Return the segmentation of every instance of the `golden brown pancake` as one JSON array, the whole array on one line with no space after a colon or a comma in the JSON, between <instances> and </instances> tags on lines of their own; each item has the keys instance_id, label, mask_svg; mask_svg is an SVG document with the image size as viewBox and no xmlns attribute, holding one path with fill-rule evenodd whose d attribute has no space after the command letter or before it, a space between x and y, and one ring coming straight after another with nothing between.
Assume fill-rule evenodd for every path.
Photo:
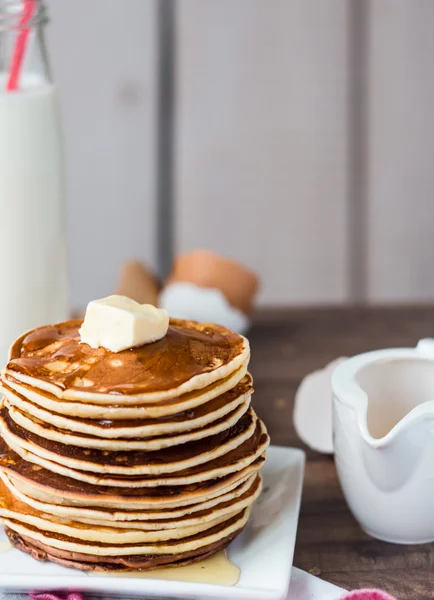
<instances>
[{"instance_id":1,"label":"golden brown pancake","mask_svg":"<svg viewBox=\"0 0 434 600\"><path fill-rule=\"evenodd\" d=\"M166 336L157 342L114 353L104 348L95 349L80 343L79 329L83 321L75 320L35 329L20 337L11 347L10 358L6 371L21 380L46 389L60 398L91 398L111 402L117 396L122 397L133 395L144 401L166 401L192 390L202 388L228 375L240 367L249 356L249 347L247 339L220 326L172 319Z\"/></svg>"},{"instance_id":2,"label":"golden brown pancake","mask_svg":"<svg viewBox=\"0 0 434 600\"><path fill-rule=\"evenodd\" d=\"M225 514L234 513L252 505L259 496L262 490L262 481L260 476L256 476L253 483L248 479L248 489L239 496L225 501L221 501L213 507L207 509L203 509L175 519L171 518L148 521L119 521L113 522L112 520L104 521L97 520L92 518L76 517L75 521L95 526L99 526L123 528L131 528L137 530L151 531L152 530L175 529L179 527L186 527L201 523L208 522L221 517ZM165 516L171 517L172 510L168 512ZM221 500L220 496L217 500Z\"/></svg>"},{"instance_id":3,"label":"golden brown pancake","mask_svg":"<svg viewBox=\"0 0 434 600\"><path fill-rule=\"evenodd\" d=\"M18 446L13 446L10 438L4 432L3 436L8 445L22 458L38 467L43 467L54 473L57 473L76 480L94 485L101 485L130 488L135 487L139 488L169 486L181 486L221 478L231 473L238 472L252 463L258 458L265 453L269 443L269 439L262 422L258 421L254 435L249 437L242 445L222 456L203 464L172 474L148 475L121 475L103 474L74 469L48 460L30 452Z\"/></svg>"},{"instance_id":4,"label":"golden brown pancake","mask_svg":"<svg viewBox=\"0 0 434 600\"><path fill-rule=\"evenodd\" d=\"M20 407L20 398L24 397L35 405L56 414L60 414L69 417L88 418L92 420L121 420L144 419L158 419L176 414L184 413L209 401L231 389L244 378L247 372L247 361L231 374L201 389L186 393L169 401L141 403L136 396L109 396L109 402L96 404L93 402L102 397L88 396L81 402L78 398L74 401L62 399L44 389L34 387L11 376L5 372L1 374L1 388L5 397L13 404Z\"/></svg>"},{"instance_id":5,"label":"golden brown pancake","mask_svg":"<svg viewBox=\"0 0 434 600\"><path fill-rule=\"evenodd\" d=\"M178 507L185 505L190 505L216 497L233 488L241 481L260 469L264 462L264 458L260 457L254 463L243 469L227 476L214 480L179 486L166 486L141 488L133 487L129 488L89 484L54 473L24 460L7 446L0 437L0 469L8 474L15 486L30 497L43 500L48 496L50 503L62 505L106 507L137 510L145 508Z\"/></svg>"},{"instance_id":6,"label":"golden brown pancake","mask_svg":"<svg viewBox=\"0 0 434 600\"><path fill-rule=\"evenodd\" d=\"M247 494L256 494L261 485L261 477L255 473L225 488L220 495L195 504L179 506L172 508L167 508L163 505L155 509L128 510L124 507L120 510L113 508L59 505L36 500L25 494L16 487L6 473L0 471L0 478L12 496L21 502L34 509L47 514L51 514L66 520L109 522L118 526L121 522L125 527L131 522L144 524L151 529L155 523L169 527L176 527L178 522L185 522L193 516L199 519L206 518L211 509L218 511L231 503L235 503L245 498Z\"/></svg>"},{"instance_id":7,"label":"golden brown pancake","mask_svg":"<svg viewBox=\"0 0 434 600\"><path fill-rule=\"evenodd\" d=\"M221 503L214 507L175 519L171 518L151 521L115 521L111 520L103 521L92 518L76 517L72 520L63 518L49 512L38 510L23 502L13 495L4 495L0 507L0 516L31 524L37 527L51 531L57 531L76 538L104 541L103 534L113 532L117 533L124 532L130 533L147 532L160 534L165 531L169 537L180 538L180 532L184 532L189 528L200 526L211 527L213 522L225 518L229 515L238 513L242 510L251 506L260 494L262 487L261 481L258 476L254 483L239 497ZM80 529L87 530L92 536L81 535ZM4 483L2 483L1 492L8 491Z\"/></svg>"},{"instance_id":8,"label":"golden brown pancake","mask_svg":"<svg viewBox=\"0 0 434 600\"><path fill-rule=\"evenodd\" d=\"M102 561L100 557L95 557L75 552L69 552L52 548L40 542L31 539L6 528L6 532L13 546L18 549L29 554L37 560L54 562L66 567L78 569L85 571L115 572L149 570L165 566L182 566L203 560L223 549L239 534L241 530L235 532L224 539L194 551L181 553L176 556L166 555L106 557Z\"/></svg>"},{"instance_id":9,"label":"golden brown pancake","mask_svg":"<svg viewBox=\"0 0 434 600\"><path fill-rule=\"evenodd\" d=\"M46 423L38 418L27 414L13 406L6 399L4 404L8 411L8 415L16 424L33 433L45 439L73 446L78 446L87 449L92 449L116 451L131 451L135 450L152 451L163 449L210 437L234 427L250 407L250 396L233 410L211 423L194 430L154 437L132 438L102 438L86 433L78 433L62 429Z\"/></svg>"},{"instance_id":10,"label":"golden brown pancake","mask_svg":"<svg viewBox=\"0 0 434 600\"><path fill-rule=\"evenodd\" d=\"M232 388L207 402L186 410L170 415L144 419L137 418L129 420L92 419L66 416L45 409L32 402L27 398L3 384L5 395L12 406L45 424L71 432L82 433L105 439L147 439L165 435L175 435L180 432L195 430L215 422L235 409L249 398L253 392L252 377L248 374ZM23 385L24 391L29 391L30 386Z\"/></svg>"},{"instance_id":11,"label":"golden brown pancake","mask_svg":"<svg viewBox=\"0 0 434 600\"><path fill-rule=\"evenodd\" d=\"M223 503L217 508L212 508L178 520L174 524L173 520L166 521L156 520L152 522L150 528L147 523L129 521L124 528L117 522L104 522L94 519L68 520L36 509L18 499L4 483L0 480L0 518L11 520L26 526L34 527L49 534L55 533L81 540L81 543L96 542L103 544L120 544L155 543L164 541L185 539L214 528L250 507L259 494L261 487L260 478L243 494L237 499Z\"/></svg>"},{"instance_id":12,"label":"golden brown pancake","mask_svg":"<svg viewBox=\"0 0 434 600\"><path fill-rule=\"evenodd\" d=\"M117 474L140 475L144 474L155 475L166 473L185 472L189 469L213 460L235 449L255 433L256 417L252 409L239 420L237 424L227 430L208 438L157 451L129 451L125 452L115 451L104 451L96 449L85 449L81 447L68 445L46 439L26 430L14 422L10 417L7 410L4 408L0 410L0 431L13 438L19 446L27 442L28 446L23 446L28 450L49 460L64 464L78 470ZM8 444L16 451L15 447Z\"/></svg>"},{"instance_id":13,"label":"golden brown pancake","mask_svg":"<svg viewBox=\"0 0 434 600\"><path fill-rule=\"evenodd\" d=\"M174 555L203 547L223 539L244 527L249 515L249 509L245 509L211 528L178 540L166 540L159 542L120 544L105 543L98 541L87 541L57 533L43 530L28 524L24 524L13 519L3 518L5 526L21 535L27 536L34 540L58 549L86 554L93 556L104 557L110 556L114 557L134 555L165 554Z\"/></svg>"}]
</instances>

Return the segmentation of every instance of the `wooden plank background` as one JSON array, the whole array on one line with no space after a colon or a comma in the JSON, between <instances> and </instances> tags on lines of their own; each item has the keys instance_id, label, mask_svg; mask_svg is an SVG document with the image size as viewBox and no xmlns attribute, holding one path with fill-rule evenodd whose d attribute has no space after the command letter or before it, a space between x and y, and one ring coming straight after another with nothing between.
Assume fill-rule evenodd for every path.
<instances>
[{"instance_id":1,"label":"wooden plank background","mask_svg":"<svg viewBox=\"0 0 434 600\"><path fill-rule=\"evenodd\" d=\"M434 221L434 171L433 167L434 145L434 81L432 63L434 52L434 3L430 0L373 0L370 7L369 84L369 194L369 232L368 245L370 284L370 297L375 300L431 300L434 296L434 237L432 233Z\"/></svg>"},{"instance_id":2,"label":"wooden plank background","mask_svg":"<svg viewBox=\"0 0 434 600\"><path fill-rule=\"evenodd\" d=\"M356 0L268 0L176 0L176 46L175 247L178 252L204 245L243 261L259 271L264 283L260 303L269 305L345 303L352 298L352 285L365 275L367 296L355 300L425 300L434 298L433 170L434 141L432 56L434 49L434 3L430 0L363 0L366 38L359 50L366 72L361 129L366 137L361 165L350 164L354 155L353 104L358 99L349 86L354 84L353 28L349 27ZM49 50L62 102L68 164L72 302L75 308L112 290L120 264L125 259L138 257L155 266L156 162L156 95L158 78L156 0L77 0L73 3L50 1ZM366 232L361 230L362 254L355 273L352 261L358 231L366 224L350 221L360 211L367 214ZM367 194L355 194L351 178L360 166L359 178Z\"/></svg>"},{"instance_id":3,"label":"wooden plank background","mask_svg":"<svg viewBox=\"0 0 434 600\"><path fill-rule=\"evenodd\" d=\"M156 3L149 0L74 0L74 2L48 2L52 21L47 28L50 55L55 79L58 85L64 124L68 178L69 212L69 239L72 297L72 307L84 307L90 299L101 297L113 292L120 265L130 258L142 259L153 265L155 261L156 101Z\"/></svg>"},{"instance_id":4,"label":"wooden plank background","mask_svg":"<svg viewBox=\"0 0 434 600\"><path fill-rule=\"evenodd\" d=\"M181 252L202 245L240 259L259 271L263 278L262 301L274 304L313 302L341 302L347 297L346 174L348 168L346 146L347 137L345 111L347 91L346 49L347 3L343 1L322 3L304 0L264 2L260 0L181 0L179 4L178 39L178 98L177 243Z\"/></svg>"}]
</instances>

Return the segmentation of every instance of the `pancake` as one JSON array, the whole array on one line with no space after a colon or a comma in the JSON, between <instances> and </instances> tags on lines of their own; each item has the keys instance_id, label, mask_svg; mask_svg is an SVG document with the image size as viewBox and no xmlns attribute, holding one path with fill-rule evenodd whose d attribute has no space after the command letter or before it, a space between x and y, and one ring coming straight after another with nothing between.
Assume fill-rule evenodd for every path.
<instances>
[{"instance_id":1,"label":"pancake","mask_svg":"<svg viewBox=\"0 0 434 600\"><path fill-rule=\"evenodd\" d=\"M235 532L225 538L198 550L181 553L175 556L171 555L161 555L106 557L101 561L101 557L95 557L74 552L68 552L50 547L6 528L6 533L12 545L16 548L31 555L35 559L41 561L50 561L65 567L86 571L107 572L116 572L148 570L166 566L184 566L207 558L222 550L239 534L241 530Z\"/></svg>"},{"instance_id":2,"label":"pancake","mask_svg":"<svg viewBox=\"0 0 434 600\"><path fill-rule=\"evenodd\" d=\"M226 518L252 505L259 496L262 488L261 479L257 478L247 491L239 497L226 502L222 502L218 506L176 519L148 521L120 521L116 522L82 518L67 519L43 512L32 510L29 505L21 503L22 507L17 507L16 498L12 503L12 509L9 508L10 504L5 502L5 508L0 508L1 516L29 523L41 528L40 521L50 522L55 525L54 531L82 539L94 539L102 541L99 532L106 531L125 532L125 530L133 532L167 532L168 538L171 536L170 531L175 534L171 537L180 537L179 532L189 527L207 525L203 528L209 527L219 519ZM76 535L65 530L55 529L61 526L65 526L77 528L87 528L86 536ZM47 530L54 530L47 526ZM90 531L91 537L87 537Z\"/></svg>"},{"instance_id":3,"label":"pancake","mask_svg":"<svg viewBox=\"0 0 434 600\"><path fill-rule=\"evenodd\" d=\"M39 517L28 512L17 512L0 508L0 522L12 521L20 524L24 527L28 526L42 530L48 534L56 534L74 538L83 542L97 542L103 544L119 544L156 543L173 540L188 538L213 528L233 517L236 513L225 514L209 522L204 522L188 526L162 530L143 531L143 530L126 529L103 526L94 524L90 525L76 522L66 523L58 522L41 514Z\"/></svg>"},{"instance_id":4,"label":"pancake","mask_svg":"<svg viewBox=\"0 0 434 600\"><path fill-rule=\"evenodd\" d=\"M35 509L24 503L14 496L4 483L0 482L0 519L12 520L25 525L29 525L37 529L70 537L84 541L99 542L105 544L127 544L150 543L187 538L213 528L230 519L251 505L258 495L260 488L260 481L253 487L253 492L247 491L236 503L228 502L221 506L218 511L211 509L187 518L178 522L177 526L173 526L173 521L169 527L165 527L166 522L156 521L152 523L152 528L147 528L145 524L140 523L137 530L134 522L130 522L127 528L119 527L117 523L103 523L99 521L88 523L82 521L62 519Z\"/></svg>"},{"instance_id":5,"label":"pancake","mask_svg":"<svg viewBox=\"0 0 434 600\"><path fill-rule=\"evenodd\" d=\"M3 372L1 378L2 383L1 388L4 395L13 405L19 400L11 394L11 389L36 405L58 414L74 417L105 420L123 420L160 418L179 414L197 407L230 390L243 379L247 372L248 363L247 361L227 377L212 384L198 391L190 392L166 402L141 404L136 401L132 402L133 398L128 398L129 403L125 405L125 398L121 396L111 395L111 404L101 405L93 403L88 399L84 402L73 401L69 400L63 401L50 392L36 388L11 376L7 372Z\"/></svg>"},{"instance_id":6,"label":"pancake","mask_svg":"<svg viewBox=\"0 0 434 600\"><path fill-rule=\"evenodd\" d=\"M9 448L0 437L0 470L7 474L14 487L27 496L46 503L66 506L137 510L178 508L208 501L231 491L262 467L265 459L260 457L246 467L227 476L212 480L179 486L167 486L140 488L136 487L122 487L95 485L60 475L24 460Z\"/></svg>"},{"instance_id":7,"label":"pancake","mask_svg":"<svg viewBox=\"0 0 434 600\"><path fill-rule=\"evenodd\" d=\"M78 320L37 328L21 336L12 346L6 371L15 378L34 387L46 390L59 398L106 404L112 404L114 396L121 396L124 403L147 403L167 401L189 392L201 389L231 374L248 360L250 351L247 339L219 325L207 324L171 319L167 334L159 341L119 352L115 354L104 348L95 349L80 343L79 329L83 322Z\"/></svg>"},{"instance_id":8,"label":"pancake","mask_svg":"<svg viewBox=\"0 0 434 600\"><path fill-rule=\"evenodd\" d=\"M124 451L141 450L148 451L159 450L211 437L235 426L250 407L250 395L246 401L229 413L207 426L203 426L199 429L175 435L141 439L108 439L96 437L86 434L79 434L57 428L34 417L29 417L20 410L13 407L6 400L4 404L10 417L18 426L45 439L69 445L92 449L116 451Z\"/></svg>"},{"instance_id":9,"label":"pancake","mask_svg":"<svg viewBox=\"0 0 434 600\"><path fill-rule=\"evenodd\" d=\"M176 529L180 527L184 527L191 526L196 524L209 522L229 514L233 514L240 511L244 508L250 507L260 496L262 489L262 482L259 475L249 487L247 491L239 497L225 502L220 501L217 506L175 519L148 521L121 521L114 523L111 521L102 521L93 519L79 518L74 519L76 522L94 526L109 527L115 526L119 529L129 529L149 531L158 530Z\"/></svg>"},{"instance_id":10,"label":"pancake","mask_svg":"<svg viewBox=\"0 0 434 600\"><path fill-rule=\"evenodd\" d=\"M173 508L166 508L162 505L160 509L124 510L119 510L112 508L99 508L68 506L42 502L24 494L15 486L6 474L0 472L2 482L15 499L41 512L49 513L60 518L85 522L101 522L127 526L132 521L135 527L146 525L147 528L152 529L156 520L156 527L176 527L179 522L188 523L192 515L199 519L206 518L212 508L218 514L220 509L228 505L238 508L238 502L243 502L246 497L256 496L262 488L261 479L259 475L254 474L236 483L234 489L225 489L221 495L199 503Z\"/></svg>"},{"instance_id":11,"label":"pancake","mask_svg":"<svg viewBox=\"0 0 434 600\"><path fill-rule=\"evenodd\" d=\"M106 474L135 476L140 475L160 475L168 473L184 472L200 465L214 460L229 453L242 445L253 436L257 428L257 418L252 408L232 427L227 430L203 440L195 441L178 446L155 451L104 451L96 449L85 449L45 439L26 430L13 421L4 407L0 412L0 431L10 447L18 454L20 448L53 462L78 470Z\"/></svg>"},{"instance_id":12,"label":"pancake","mask_svg":"<svg viewBox=\"0 0 434 600\"><path fill-rule=\"evenodd\" d=\"M228 414L249 400L253 392L252 377L248 374L229 390L212 399L186 411L179 412L165 417L141 419L135 418L131 420L118 420L114 422L106 418L102 420L68 417L44 409L35 404L8 386L3 384L4 395L10 406L14 406L25 415L57 429L62 429L69 432L74 432L105 439L121 439L150 438L166 435L174 435L181 432L196 430L215 422ZM22 386L23 390L30 394L30 386Z\"/></svg>"},{"instance_id":13,"label":"pancake","mask_svg":"<svg viewBox=\"0 0 434 600\"><path fill-rule=\"evenodd\" d=\"M126 556L130 555L167 554L176 555L183 552L193 551L223 539L244 527L249 517L249 509L245 509L212 528L179 540L168 540L160 542L136 543L117 545L86 541L60 534L39 529L31 525L22 523L12 519L2 518L3 523L8 529L53 548L101 557L110 556Z\"/></svg>"},{"instance_id":14,"label":"pancake","mask_svg":"<svg viewBox=\"0 0 434 600\"><path fill-rule=\"evenodd\" d=\"M253 435L240 446L224 455L206 463L180 471L172 475L167 474L153 475L138 475L125 478L108 474L97 474L87 471L76 470L47 460L18 446L13 447L9 436L3 431L3 438L14 452L26 461L32 463L36 468L41 467L51 472L94 485L100 485L131 488L129 489L169 486L173 487L199 483L223 477L231 473L239 471L256 461L265 451L269 444L269 439L263 424L258 421Z\"/></svg>"},{"instance_id":15,"label":"pancake","mask_svg":"<svg viewBox=\"0 0 434 600\"><path fill-rule=\"evenodd\" d=\"M120 528L112 524L108 526L100 524L90 524L74 521L63 521L35 510L8 495L3 485L2 490L2 503L0 507L0 520L11 520L25 526L30 526L48 533L52 533L62 535L86 542L96 542L104 544L119 544L156 543L164 541L188 538L213 528L230 519L241 512L230 509L207 521L196 521L189 525L180 525L176 528L147 530L130 528ZM250 504L248 502L244 508Z\"/></svg>"}]
</instances>

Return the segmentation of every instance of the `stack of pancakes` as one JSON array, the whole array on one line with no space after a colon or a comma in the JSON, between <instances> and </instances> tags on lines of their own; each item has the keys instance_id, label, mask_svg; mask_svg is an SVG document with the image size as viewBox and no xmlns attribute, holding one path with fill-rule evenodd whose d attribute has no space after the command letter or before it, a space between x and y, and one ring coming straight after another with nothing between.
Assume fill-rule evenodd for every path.
<instances>
[{"instance_id":1,"label":"stack of pancakes","mask_svg":"<svg viewBox=\"0 0 434 600\"><path fill-rule=\"evenodd\" d=\"M0 409L0 517L13 544L36 558L86 570L123 571L185 564L210 556L226 546L245 526L252 504L262 491L259 470L264 462L269 439L264 426L250 406L252 379L247 370L250 353L247 339L219 326L172 319L167 335L160 341L116 353L79 343L80 320L35 329L18 339L11 348L9 362L1 377L2 402Z\"/></svg>"}]
</instances>

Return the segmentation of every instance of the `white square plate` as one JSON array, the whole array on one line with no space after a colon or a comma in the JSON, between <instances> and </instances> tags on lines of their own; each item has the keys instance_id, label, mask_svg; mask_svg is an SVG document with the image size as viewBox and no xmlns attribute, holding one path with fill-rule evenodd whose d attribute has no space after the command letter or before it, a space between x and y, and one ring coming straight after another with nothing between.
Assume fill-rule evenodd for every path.
<instances>
[{"instance_id":1,"label":"white square plate","mask_svg":"<svg viewBox=\"0 0 434 600\"><path fill-rule=\"evenodd\" d=\"M14 549L1 555L0 564L0 591L17 592L67 590L99 594L103 597L118 596L126 599L143 597L161 600L177 598L189 599L277 600L285 597L288 589L296 536L304 468L304 453L296 449L273 446L267 450L267 460L263 469L264 491L254 507L250 520L243 533L229 547L229 557L241 570L241 578L234 587L151 579L104 577L89 576L85 573L61 567L51 563L41 563ZM0 526L0 540L5 534Z\"/></svg>"}]
</instances>

